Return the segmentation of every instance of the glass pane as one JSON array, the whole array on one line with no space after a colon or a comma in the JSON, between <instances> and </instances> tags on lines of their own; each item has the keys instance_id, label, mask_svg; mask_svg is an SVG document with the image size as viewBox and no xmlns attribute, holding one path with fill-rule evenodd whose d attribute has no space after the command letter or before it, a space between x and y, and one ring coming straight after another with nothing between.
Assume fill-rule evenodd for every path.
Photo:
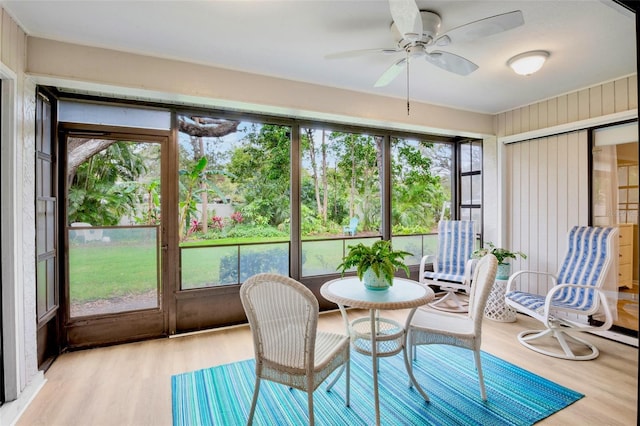
<instances>
[{"instance_id":1,"label":"glass pane","mask_svg":"<svg viewBox=\"0 0 640 426\"><path fill-rule=\"evenodd\" d=\"M67 138L67 201L68 275L68 290L70 301L70 317L107 314L159 307L160 276L159 272L160 144L125 140L105 139Z\"/></svg>"},{"instance_id":2,"label":"glass pane","mask_svg":"<svg viewBox=\"0 0 640 426\"><path fill-rule=\"evenodd\" d=\"M471 204L476 205L481 205L482 201L482 175L476 174L471 176L472 182L472 189Z\"/></svg>"},{"instance_id":3,"label":"glass pane","mask_svg":"<svg viewBox=\"0 0 640 426\"><path fill-rule=\"evenodd\" d=\"M190 247L181 249L181 277L182 289L189 289L203 287L208 287L238 283L238 246L224 246L220 247Z\"/></svg>"},{"instance_id":4,"label":"glass pane","mask_svg":"<svg viewBox=\"0 0 640 426\"><path fill-rule=\"evenodd\" d=\"M393 138L392 146L392 235L407 235L424 234L432 232L436 229L438 220L443 217L448 217L450 213L450 201L452 197L451 183L452 145L425 141Z\"/></svg>"},{"instance_id":5,"label":"glass pane","mask_svg":"<svg viewBox=\"0 0 640 426\"><path fill-rule=\"evenodd\" d=\"M629 175L628 184L632 186L636 186L639 184L638 171L638 165L634 165L636 166L630 166L629 169Z\"/></svg>"},{"instance_id":6,"label":"glass pane","mask_svg":"<svg viewBox=\"0 0 640 426\"><path fill-rule=\"evenodd\" d=\"M37 293L36 297L37 301L37 310L38 318L42 317L47 311L47 260L42 260L37 263L37 277L36 281L37 285Z\"/></svg>"},{"instance_id":7,"label":"glass pane","mask_svg":"<svg viewBox=\"0 0 640 426\"><path fill-rule=\"evenodd\" d=\"M70 311L71 317L105 314L158 307L159 274L158 261L159 246L158 241L158 227L98 227L86 228L72 227L68 228L69 252L69 275Z\"/></svg>"},{"instance_id":8,"label":"glass pane","mask_svg":"<svg viewBox=\"0 0 640 426\"><path fill-rule=\"evenodd\" d=\"M337 273L337 267L342 261L342 259L351 246L362 244L369 246L381 239L377 237L375 238L363 238L320 240L316 241L310 240L302 242L302 276L306 277L320 275ZM354 268L348 271L354 271Z\"/></svg>"},{"instance_id":9,"label":"glass pane","mask_svg":"<svg viewBox=\"0 0 640 426\"><path fill-rule=\"evenodd\" d=\"M460 171L463 173L472 171L472 151L470 143L463 143L460 147L461 158L460 159L461 162L460 167Z\"/></svg>"},{"instance_id":10,"label":"glass pane","mask_svg":"<svg viewBox=\"0 0 640 426\"><path fill-rule=\"evenodd\" d=\"M472 187L472 179L473 175L469 175L460 177L461 185L461 205L465 205L467 206L473 204Z\"/></svg>"},{"instance_id":11,"label":"glass pane","mask_svg":"<svg viewBox=\"0 0 640 426\"><path fill-rule=\"evenodd\" d=\"M438 234L432 234L430 235L425 235L423 241L423 252L425 256L429 255L430 256L435 256L437 252Z\"/></svg>"},{"instance_id":12,"label":"glass pane","mask_svg":"<svg viewBox=\"0 0 640 426\"><path fill-rule=\"evenodd\" d=\"M618 202L622 203L626 203L628 200L627 193L628 195L628 190L626 189L619 189L618 192Z\"/></svg>"},{"instance_id":13,"label":"glass pane","mask_svg":"<svg viewBox=\"0 0 640 426\"><path fill-rule=\"evenodd\" d=\"M87 102L64 100L59 100L59 121L64 122L110 125L126 127L132 127L152 129L169 130L171 127L171 111L153 110L128 106L107 105Z\"/></svg>"},{"instance_id":14,"label":"glass pane","mask_svg":"<svg viewBox=\"0 0 640 426\"><path fill-rule=\"evenodd\" d=\"M245 245L240 247L240 277L242 283L251 276L260 273L275 273L287 276L289 275L289 256L288 243L282 244L274 244L249 246Z\"/></svg>"},{"instance_id":15,"label":"glass pane","mask_svg":"<svg viewBox=\"0 0 640 426\"><path fill-rule=\"evenodd\" d=\"M342 261L344 253L345 240L341 239L332 239L334 240L312 241L302 241L302 276L312 276L328 274L333 274L337 272L336 268ZM347 243L352 244L351 239Z\"/></svg>"},{"instance_id":16,"label":"glass pane","mask_svg":"<svg viewBox=\"0 0 640 426\"><path fill-rule=\"evenodd\" d=\"M257 271L273 270L288 275L289 268L288 259L290 231L290 160L291 132L289 127L262 123L254 123L208 116L180 114L178 118L180 155L179 160L180 185L179 204L179 236L181 248L216 245L236 247L236 253L223 254L226 249L207 255L219 258L219 262L206 272L188 269L182 276L181 289L238 283ZM183 263L190 264L189 256L204 256L204 253L193 253L183 249ZM263 264L264 250L274 256L273 265ZM261 242L288 242L278 246L249 246ZM286 256L284 263L281 259L284 252Z\"/></svg>"},{"instance_id":17,"label":"glass pane","mask_svg":"<svg viewBox=\"0 0 640 426\"><path fill-rule=\"evenodd\" d=\"M301 196L302 238L317 237L367 235L379 235L381 220L381 163L383 137L334 131L324 129L302 128L301 133L302 168L301 173Z\"/></svg>"},{"instance_id":18,"label":"glass pane","mask_svg":"<svg viewBox=\"0 0 640 426\"><path fill-rule=\"evenodd\" d=\"M618 185L621 186L627 186L628 184L628 167L624 166L625 167L618 167Z\"/></svg>"},{"instance_id":19,"label":"glass pane","mask_svg":"<svg viewBox=\"0 0 640 426\"><path fill-rule=\"evenodd\" d=\"M422 257L422 241L423 237L419 235L414 236L397 236L393 237L392 241L392 245L394 250L402 250L407 252L412 253L412 256L408 256L404 258L404 262L408 265L419 265ZM401 275L405 273L401 273Z\"/></svg>"},{"instance_id":20,"label":"glass pane","mask_svg":"<svg viewBox=\"0 0 640 426\"><path fill-rule=\"evenodd\" d=\"M482 141L474 141L471 145L471 171L482 171Z\"/></svg>"}]
</instances>

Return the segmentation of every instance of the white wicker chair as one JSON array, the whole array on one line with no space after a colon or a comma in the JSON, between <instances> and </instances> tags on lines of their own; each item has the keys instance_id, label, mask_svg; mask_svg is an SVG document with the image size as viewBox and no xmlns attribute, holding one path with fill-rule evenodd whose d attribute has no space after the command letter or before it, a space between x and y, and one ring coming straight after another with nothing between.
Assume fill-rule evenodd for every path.
<instances>
[{"instance_id":1,"label":"white wicker chair","mask_svg":"<svg viewBox=\"0 0 640 426\"><path fill-rule=\"evenodd\" d=\"M419 275L420 283L438 286L445 294L429 304L431 307L452 312L467 312L468 308L455 293L461 291L469 295L471 284L471 276L474 264L477 260L471 258L474 247L475 238L473 221L449 220L441 220L438 225L438 243L436 256L428 255L423 257L420 264ZM427 271L425 266L429 263L433 263L433 271ZM448 307L448 301L453 302L453 307Z\"/></svg>"},{"instance_id":2,"label":"white wicker chair","mask_svg":"<svg viewBox=\"0 0 640 426\"><path fill-rule=\"evenodd\" d=\"M466 315L450 313L427 309L418 309L408 326L407 347L404 355L411 380L426 401L430 400L417 382L413 374L411 364L408 359L410 353L416 360L417 356L416 346L420 345L435 344L443 344L456 346L472 350L474 354L475 364L477 370L482 400L486 400L486 394L481 364L480 350L481 344L481 329L484 311L489 294L494 283L498 263L495 255L487 254L477 264L474 271L473 281L474 285L470 288L469 309Z\"/></svg>"},{"instance_id":3,"label":"white wicker chair","mask_svg":"<svg viewBox=\"0 0 640 426\"><path fill-rule=\"evenodd\" d=\"M250 412L247 424L252 423L258 396L261 378L308 392L309 425L314 425L313 392L333 371L342 366L339 372L327 387L328 392L346 368L346 405L349 406L350 384L350 347L349 336L317 331L318 314L319 310L318 301L312 292L302 284L293 279L280 275L264 273L252 276L244 282L240 289L240 297L252 331L256 364L256 380Z\"/></svg>"},{"instance_id":4,"label":"white wicker chair","mask_svg":"<svg viewBox=\"0 0 640 426\"><path fill-rule=\"evenodd\" d=\"M567 252L557 277L551 273L532 271L520 271L510 276L507 286L505 300L508 305L542 322L546 328L542 330L529 330L521 332L518 336L519 342L527 348L546 355L569 360L588 360L596 358L599 354L598 349L591 343L574 335L584 332L607 330L612 325L613 319L607 300L606 293L603 289L610 268L614 261L614 247L618 230L614 228L575 226L569 231ZM519 278L527 274L534 274L549 277L554 284L546 296L518 290ZM600 311L605 316L601 325L590 325L585 318ZM562 350L545 343L544 338L553 336L549 343L559 344Z\"/></svg>"}]
</instances>

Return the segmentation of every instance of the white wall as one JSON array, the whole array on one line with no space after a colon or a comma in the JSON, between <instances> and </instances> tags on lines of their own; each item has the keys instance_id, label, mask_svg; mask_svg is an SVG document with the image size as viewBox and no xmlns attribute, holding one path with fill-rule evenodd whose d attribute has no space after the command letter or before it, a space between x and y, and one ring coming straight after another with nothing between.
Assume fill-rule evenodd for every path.
<instances>
[{"instance_id":1,"label":"white wall","mask_svg":"<svg viewBox=\"0 0 640 426\"><path fill-rule=\"evenodd\" d=\"M406 100L366 94L328 87L165 59L156 58L29 37L27 73L39 82L86 90L100 91L121 94L128 98L157 99L177 103L187 103L271 114L386 127L450 135L477 137L494 134L493 116L456 110L449 108L413 102L410 117L406 112Z\"/></svg>"},{"instance_id":2,"label":"white wall","mask_svg":"<svg viewBox=\"0 0 640 426\"><path fill-rule=\"evenodd\" d=\"M8 402L0 406L0 425L11 424L44 382L43 374L37 370L35 274L35 228L34 175L35 85L26 79L24 73L26 58L26 35L4 10L0 9L0 76L2 84L0 124L1 132L1 157L2 189L1 193L2 227L2 326L5 391L5 396Z\"/></svg>"}]
</instances>

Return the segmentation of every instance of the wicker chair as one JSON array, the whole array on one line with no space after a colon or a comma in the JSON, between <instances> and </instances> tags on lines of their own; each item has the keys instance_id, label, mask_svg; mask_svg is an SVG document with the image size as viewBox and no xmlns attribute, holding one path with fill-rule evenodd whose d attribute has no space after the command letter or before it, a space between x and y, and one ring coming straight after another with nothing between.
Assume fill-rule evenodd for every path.
<instances>
[{"instance_id":1,"label":"wicker chair","mask_svg":"<svg viewBox=\"0 0 640 426\"><path fill-rule=\"evenodd\" d=\"M327 387L328 392L346 368L346 405L349 406L350 378L350 344L348 336L317 331L319 306L316 298L310 290L295 280L281 275L271 274L258 274L247 279L240 288L240 297L252 331L256 364L256 380L250 412L247 424L252 423L258 396L261 378L308 392L309 425L314 425L313 392L337 367L343 367Z\"/></svg>"},{"instance_id":2,"label":"wicker chair","mask_svg":"<svg viewBox=\"0 0 640 426\"><path fill-rule=\"evenodd\" d=\"M519 342L527 348L546 355L569 360L588 360L596 358L599 354L598 349L591 343L572 334L609 329L613 320L603 287L614 259L617 229L613 228L575 226L569 231L567 252L557 277L551 273L532 271L519 271L511 276L507 284L505 300L508 305L542 322L547 327L543 330L529 330L521 332L518 336ZM541 275L551 279L554 285L545 296L517 290L516 285L521 276L528 274ZM587 317L600 312L605 317L601 325L592 325L587 322ZM542 339L552 336L556 339L549 339L552 345L559 344L562 350L555 349Z\"/></svg>"},{"instance_id":3,"label":"wicker chair","mask_svg":"<svg viewBox=\"0 0 640 426\"><path fill-rule=\"evenodd\" d=\"M417 357L417 345L444 344L470 349L474 352L475 365L477 370L482 400L487 400L481 364L480 352L482 323L484 311L488 297L495 280L498 262L494 255L488 253L477 264L474 270L473 285L470 291L469 304L469 309L466 315L457 314L425 309L418 309L408 327L407 346L405 353L405 361L411 380L426 401L430 400L417 382L412 371L411 364L408 359L410 353L416 361Z\"/></svg>"},{"instance_id":4,"label":"wicker chair","mask_svg":"<svg viewBox=\"0 0 640 426\"><path fill-rule=\"evenodd\" d=\"M461 291L469 295L471 284L471 277L473 266L477 259L471 259L475 238L473 221L456 221L440 220L438 227L438 241L437 252L434 259L432 255L424 256L421 261L419 271L420 283L438 286L445 294L429 305L434 308L455 312L467 312L468 308L455 293ZM433 262L433 271L426 271L426 264ZM453 307L447 307L448 301L453 302Z\"/></svg>"}]
</instances>

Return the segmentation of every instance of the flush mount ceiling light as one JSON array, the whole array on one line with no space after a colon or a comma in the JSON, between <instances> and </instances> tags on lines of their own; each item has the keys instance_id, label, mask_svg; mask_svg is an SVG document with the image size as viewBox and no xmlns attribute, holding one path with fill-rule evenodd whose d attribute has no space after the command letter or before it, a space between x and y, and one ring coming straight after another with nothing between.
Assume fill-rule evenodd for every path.
<instances>
[{"instance_id":1,"label":"flush mount ceiling light","mask_svg":"<svg viewBox=\"0 0 640 426\"><path fill-rule=\"evenodd\" d=\"M507 65L513 69L513 71L520 75L530 75L540 70L546 60L549 56L549 52L541 50L536 50L523 53L515 56L508 60Z\"/></svg>"}]
</instances>

